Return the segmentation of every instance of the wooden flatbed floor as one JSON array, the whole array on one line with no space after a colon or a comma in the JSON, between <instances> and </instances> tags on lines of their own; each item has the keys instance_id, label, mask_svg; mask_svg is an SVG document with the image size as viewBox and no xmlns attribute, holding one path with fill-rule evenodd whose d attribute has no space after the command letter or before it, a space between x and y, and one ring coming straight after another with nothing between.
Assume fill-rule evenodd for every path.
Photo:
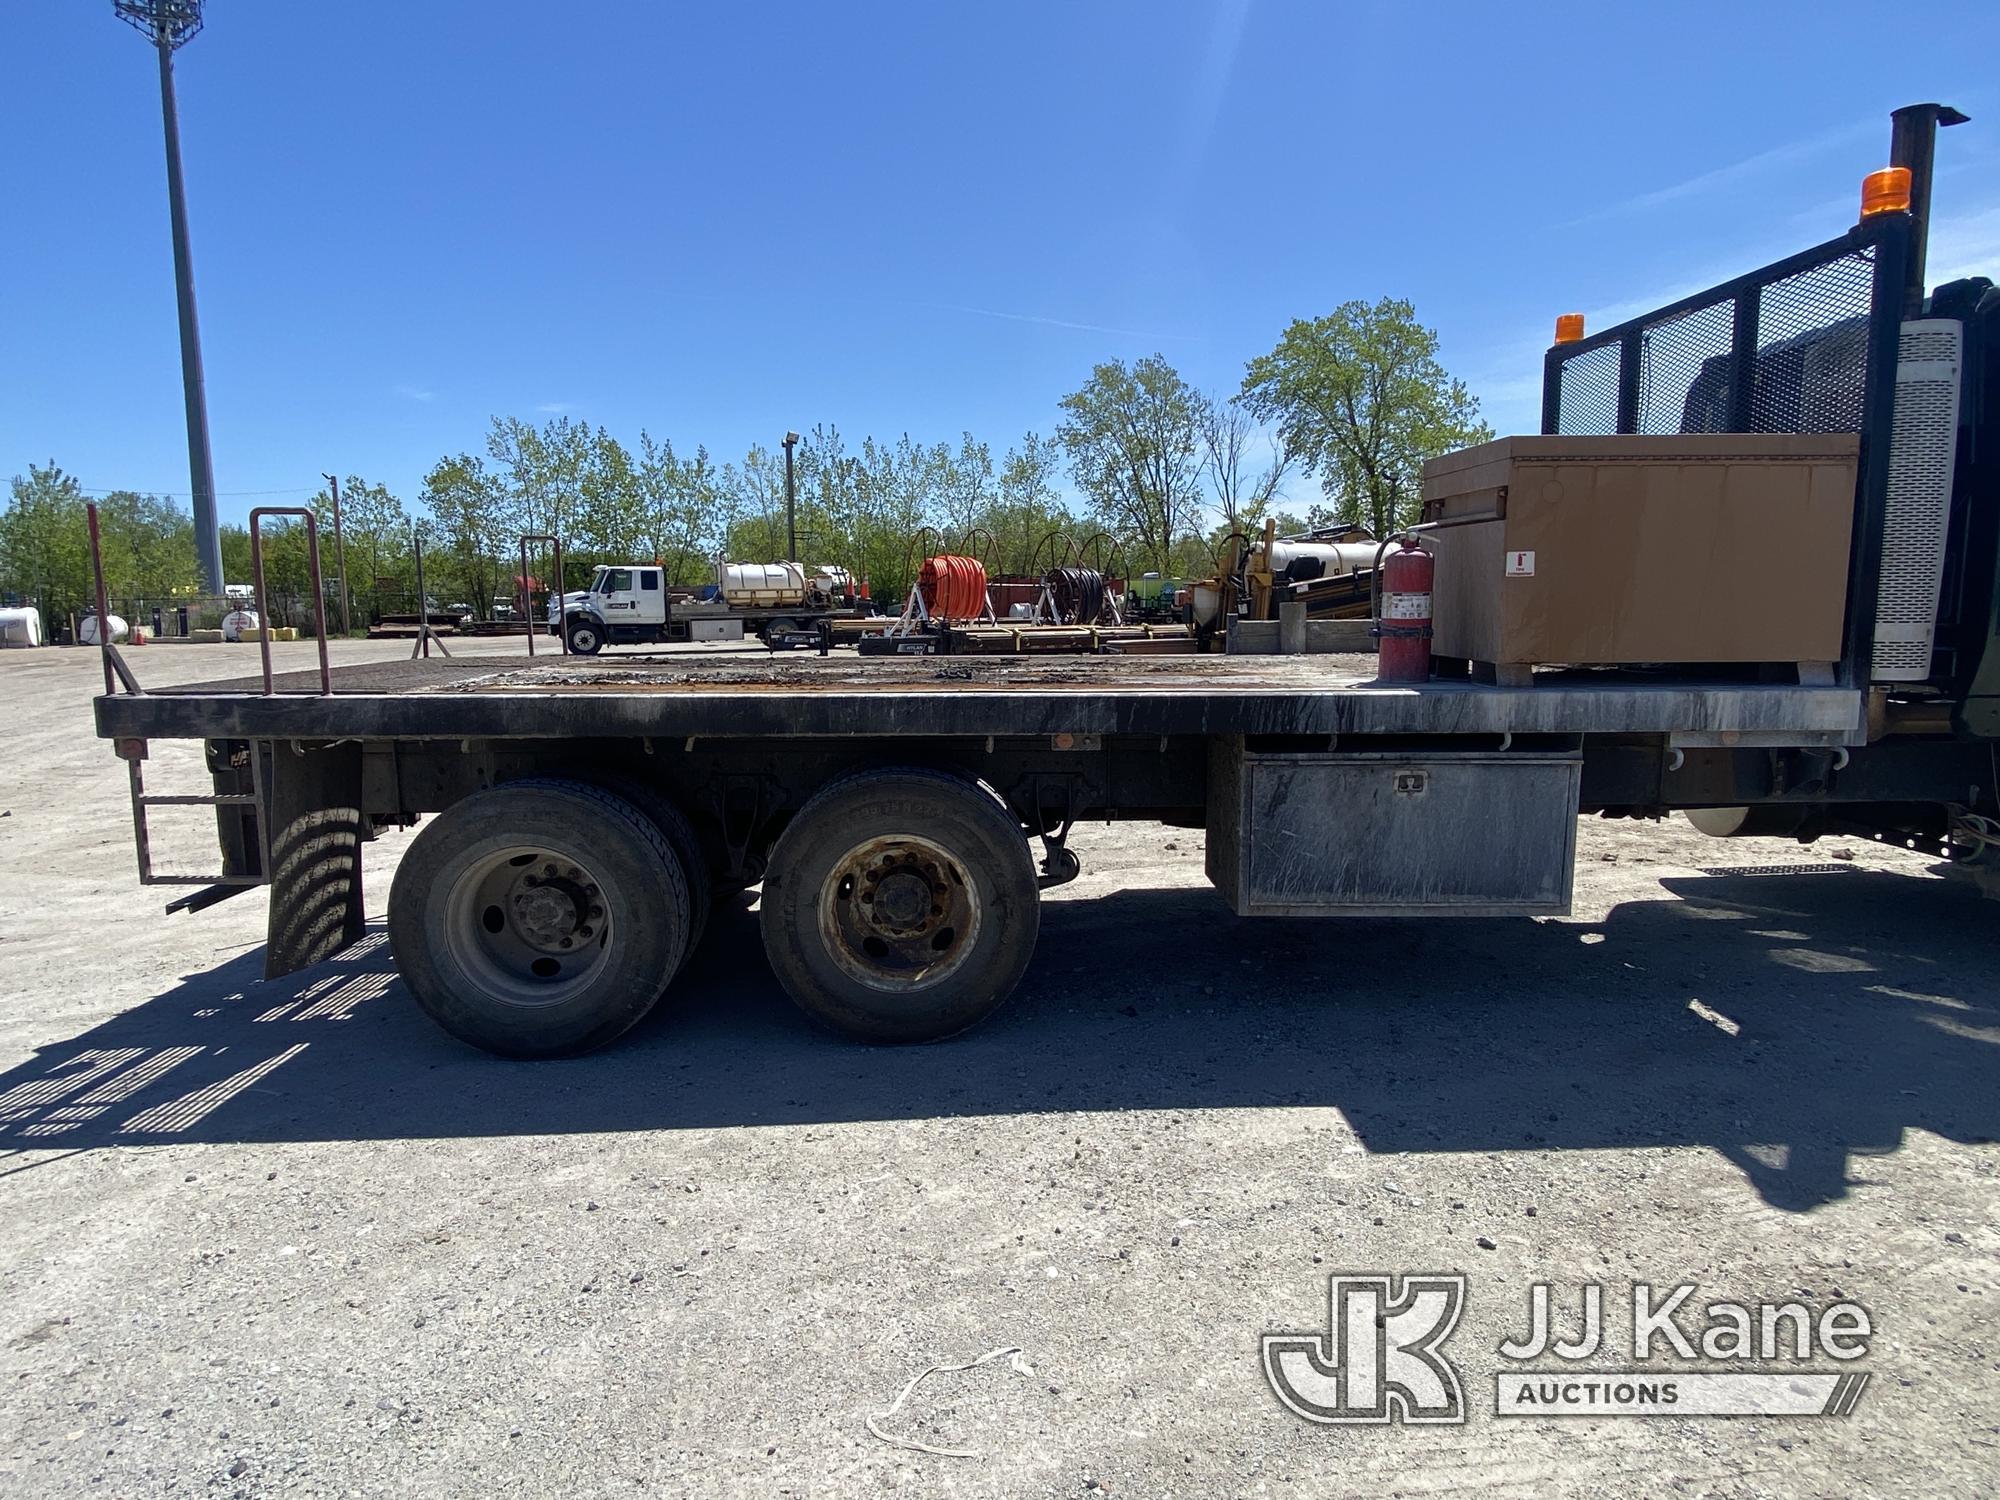
<instances>
[{"instance_id":1,"label":"wooden flatbed floor","mask_svg":"<svg viewBox=\"0 0 2000 1500\"><path fill-rule=\"evenodd\" d=\"M675 652L658 656L550 657L529 661L423 659L336 668L331 696L319 694L317 672L279 673L269 696L255 675L97 700L99 734L151 738L391 738L609 736L699 737L1110 734L1671 734L1684 744L1858 744L1863 700L1856 689L1694 681L1661 673L1588 671L1538 674L1533 686L1505 688L1462 682L1377 685L1372 656L897 658Z\"/></svg>"}]
</instances>

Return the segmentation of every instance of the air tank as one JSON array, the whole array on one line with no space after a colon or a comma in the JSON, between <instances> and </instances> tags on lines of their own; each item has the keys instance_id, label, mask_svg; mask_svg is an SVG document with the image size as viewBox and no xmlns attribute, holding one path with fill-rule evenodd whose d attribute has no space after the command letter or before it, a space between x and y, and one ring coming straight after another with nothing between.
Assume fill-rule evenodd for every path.
<instances>
[{"instance_id":1,"label":"air tank","mask_svg":"<svg viewBox=\"0 0 2000 1500\"><path fill-rule=\"evenodd\" d=\"M720 596L730 607L789 607L801 605L805 602L807 580L803 569L798 563L780 562L764 564L729 563L718 563L718 585Z\"/></svg>"}]
</instances>

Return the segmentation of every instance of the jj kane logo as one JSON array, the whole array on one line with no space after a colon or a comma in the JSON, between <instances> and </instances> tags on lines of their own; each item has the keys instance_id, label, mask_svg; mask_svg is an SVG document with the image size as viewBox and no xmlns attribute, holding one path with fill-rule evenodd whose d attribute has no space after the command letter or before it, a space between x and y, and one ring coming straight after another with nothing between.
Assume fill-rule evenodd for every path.
<instances>
[{"instance_id":1,"label":"jj kane logo","mask_svg":"<svg viewBox=\"0 0 2000 1500\"><path fill-rule=\"evenodd\" d=\"M1306 1420L1323 1423L1372 1423L1459 1424L1465 1420L1465 1400L1457 1371L1440 1349L1460 1320L1467 1280L1460 1274L1409 1276L1337 1273L1330 1276L1328 1332L1272 1334L1261 1340L1264 1374L1282 1403Z\"/></svg>"},{"instance_id":2,"label":"jj kane logo","mask_svg":"<svg viewBox=\"0 0 2000 1500\"><path fill-rule=\"evenodd\" d=\"M1698 1302L1695 1284L1660 1288L1641 1282L1629 1288L1629 1342L1621 1349L1609 1332L1604 1285L1589 1282L1576 1290L1574 1320L1559 1328L1558 1292L1547 1282L1530 1287L1524 1332L1497 1345L1493 1411L1500 1416L1624 1416L1847 1415L1855 1409L1870 1377L1863 1371L1806 1367L1822 1359L1846 1366L1866 1355L1874 1325L1865 1307L1841 1300L1816 1310L1800 1302ZM1326 1330L1265 1335L1261 1347L1263 1374L1285 1407L1310 1422L1332 1424L1461 1424L1467 1417L1460 1371L1443 1351L1464 1310L1468 1284L1462 1274L1335 1273L1329 1277ZM1583 1364L1604 1357L1617 1367ZM1709 1361L1735 1368L1702 1368Z\"/></svg>"}]
</instances>

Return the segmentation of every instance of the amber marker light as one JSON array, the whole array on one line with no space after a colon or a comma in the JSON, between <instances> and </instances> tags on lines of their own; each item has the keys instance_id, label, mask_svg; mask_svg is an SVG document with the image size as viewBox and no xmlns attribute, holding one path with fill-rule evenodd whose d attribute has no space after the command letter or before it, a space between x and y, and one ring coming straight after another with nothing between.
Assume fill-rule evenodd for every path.
<instances>
[{"instance_id":1,"label":"amber marker light","mask_svg":"<svg viewBox=\"0 0 2000 1500\"><path fill-rule=\"evenodd\" d=\"M1908 167L1889 167L1869 174L1864 178L1862 186L1861 215L1865 219L1882 213L1907 211L1911 203L1912 177Z\"/></svg>"}]
</instances>

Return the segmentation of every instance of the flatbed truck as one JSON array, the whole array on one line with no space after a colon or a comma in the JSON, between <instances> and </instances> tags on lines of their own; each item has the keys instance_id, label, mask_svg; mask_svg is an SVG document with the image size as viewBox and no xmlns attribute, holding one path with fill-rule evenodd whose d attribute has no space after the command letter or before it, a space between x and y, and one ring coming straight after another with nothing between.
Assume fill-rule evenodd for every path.
<instances>
[{"instance_id":1,"label":"flatbed truck","mask_svg":"<svg viewBox=\"0 0 2000 1500\"><path fill-rule=\"evenodd\" d=\"M657 563L598 567L588 588L562 597L562 631L570 651L583 656L596 655L608 646L739 641L750 635L779 650L816 640L819 624L851 611L853 604L808 586L804 573L794 569L798 588L748 600L702 599L667 584L665 569ZM717 570L725 585L729 570L725 564Z\"/></svg>"},{"instance_id":2,"label":"flatbed truck","mask_svg":"<svg viewBox=\"0 0 2000 1500\"><path fill-rule=\"evenodd\" d=\"M2000 298L1984 278L1921 290L1931 142L1941 108L1898 111L1895 152L1919 184L1908 209L1874 214L1831 242L1547 355L1544 431L1680 431L1746 431L1759 381L1782 383L1798 343L1757 332L1756 309L1782 305L1863 348L1829 378L1857 384L1850 402L1790 404L1798 432L1837 409L1861 442L1842 655L1825 680L1785 681L1722 669L1539 670L1526 682L1379 682L1372 658L1311 655L985 659L752 658L743 654L383 663L257 678L144 692L109 647L95 725L128 763L146 880L144 760L153 739L205 743L224 865L174 904L191 909L259 885L269 888L267 975L285 975L362 937L361 847L378 829L428 819L400 860L388 904L389 944L413 998L451 1034L504 1056L568 1055L608 1043L645 1014L673 981L718 894L761 883L759 923L771 970L809 1015L867 1041L932 1041L971 1026L1006 1000L1032 958L1042 891L1077 874L1067 835L1080 818L1144 819L1206 830L1208 874L1238 916L1561 913L1569 909L1577 814L1650 818L1691 808L1725 831L1858 832L1956 856L1984 849L2000 826L2000 483ZM1884 676L1877 640L1887 542L1915 523L1949 527L1948 561L1932 601L1927 664ZM1958 418L1943 434L1911 430L1898 398L1902 340L1909 323L1954 327ZM1683 407L1663 420L1642 397L1649 342L1691 319L1710 336ZM1913 521L1894 489L1918 442L1926 474L1943 465L1948 514Z\"/></svg>"}]
</instances>

